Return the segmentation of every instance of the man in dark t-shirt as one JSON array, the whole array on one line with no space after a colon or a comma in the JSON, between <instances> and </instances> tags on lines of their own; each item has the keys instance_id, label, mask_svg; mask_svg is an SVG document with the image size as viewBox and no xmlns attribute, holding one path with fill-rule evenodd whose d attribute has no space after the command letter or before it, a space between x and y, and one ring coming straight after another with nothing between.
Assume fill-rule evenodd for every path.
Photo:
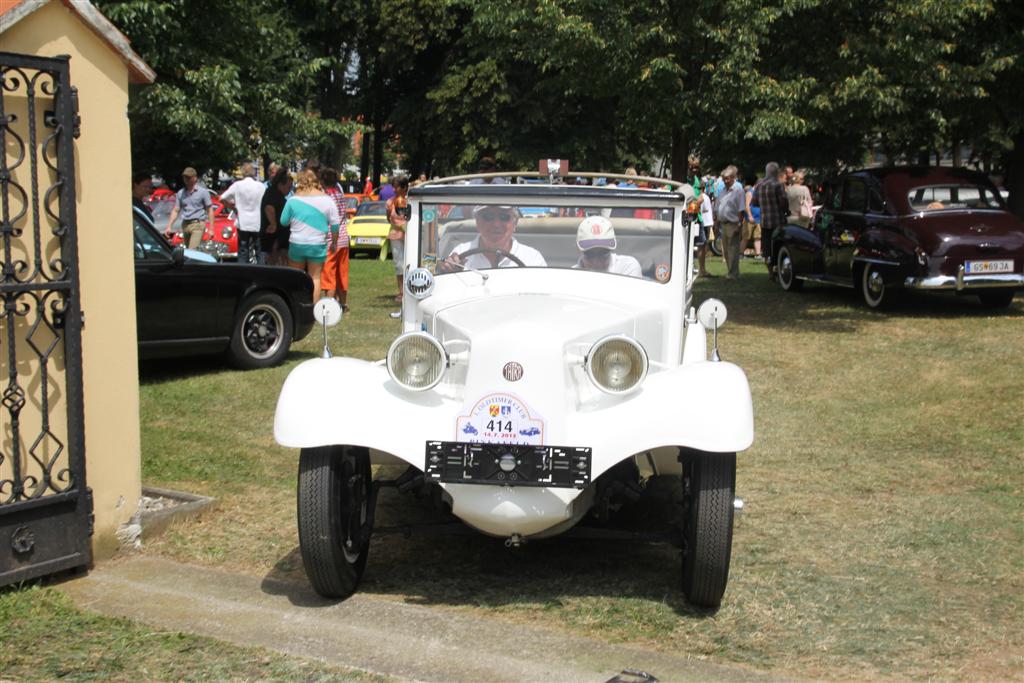
<instances>
[{"instance_id":1,"label":"man in dark t-shirt","mask_svg":"<svg viewBox=\"0 0 1024 683\"><path fill-rule=\"evenodd\" d=\"M139 172L132 175L132 200L133 208L142 212L148 217L151 224L153 221L153 215L149 206L145 203L145 199L152 193L152 179L149 172Z\"/></svg>"}]
</instances>

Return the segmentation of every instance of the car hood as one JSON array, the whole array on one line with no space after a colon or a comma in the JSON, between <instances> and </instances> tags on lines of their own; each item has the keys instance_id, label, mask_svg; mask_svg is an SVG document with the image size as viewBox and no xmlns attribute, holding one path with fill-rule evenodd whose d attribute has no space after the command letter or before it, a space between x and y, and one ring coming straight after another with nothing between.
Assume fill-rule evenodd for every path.
<instances>
[{"instance_id":1,"label":"car hood","mask_svg":"<svg viewBox=\"0 0 1024 683\"><path fill-rule=\"evenodd\" d=\"M1024 226L1010 213L998 211L958 211L956 212L944 212L940 215L915 215L903 219L903 225L914 234L925 251L934 256L944 255L950 248L967 246L990 247L1010 251L1018 251L1024 248Z\"/></svg>"},{"instance_id":2,"label":"car hood","mask_svg":"<svg viewBox=\"0 0 1024 683\"><path fill-rule=\"evenodd\" d=\"M444 343L455 340L467 341L474 349L474 356L479 349L502 350L504 356L511 352L523 356L540 352L549 357L559 357L567 345L588 346L601 337L613 334L625 334L638 340L652 358L660 358L663 341L664 322L660 310L639 308L635 302L628 304L573 295L518 294L483 298L446 306L436 312L433 322L434 335Z\"/></svg>"}]
</instances>

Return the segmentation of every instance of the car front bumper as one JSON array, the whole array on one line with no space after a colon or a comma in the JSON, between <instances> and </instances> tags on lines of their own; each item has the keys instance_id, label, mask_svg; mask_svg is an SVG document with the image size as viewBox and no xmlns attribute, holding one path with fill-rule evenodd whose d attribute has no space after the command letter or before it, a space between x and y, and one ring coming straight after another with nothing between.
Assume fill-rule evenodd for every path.
<instances>
[{"instance_id":1,"label":"car front bumper","mask_svg":"<svg viewBox=\"0 0 1024 683\"><path fill-rule=\"evenodd\" d=\"M965 269L962 264L958 269L956 276L941 275L926 277L907 277L904 282L904 287L912 289L931 290L952 290L959 291L994 288L1024 288L1024 275L1012 273L972 275L965 274Z\"/></svg>"}]
</instances>

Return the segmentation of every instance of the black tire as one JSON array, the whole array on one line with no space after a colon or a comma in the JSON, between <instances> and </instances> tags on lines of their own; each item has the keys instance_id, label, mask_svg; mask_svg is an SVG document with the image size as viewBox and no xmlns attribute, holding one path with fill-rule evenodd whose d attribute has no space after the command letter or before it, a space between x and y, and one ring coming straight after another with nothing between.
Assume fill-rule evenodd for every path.
<instances>
[{"instance_id":1,"label":"black tire","mask_svg":"<svg viewBox=\"0 0 1024 683\"><path fill-rule=\"evenodd\" d=\"M796 273L791 254L787 246L782 246L779 250L776 259L778 277L778 281L781 287L785 291L799 291L803 285L803 280L797 278Z\"/></svg>"},{"instance_id":2,"label":"black tire","mask_svg":"<svg viewBox=\"0 0 1024 683\"><path fill-rule=\"evenodd\" d=\"M300 454L297 501L297 513L300 551L307 576L316 593L329 598L345 598L355 591L365 570L369 545L370 531L367 526L368 504L371 480L368 449L348 446L329 446L301 450Z\"/></svg>"},{"instance_id":3,"label":"black tire","mask_svg":"<svg viewBox=\"0 0 1024 683\"><path fill-rule=\"evenodd\" d=\"M246 298L239 307L234 324L229 353L232 363L238 367L246 369L269 367L280 363L288 353L293 333L293 319L289 308L281 297L271 292L254 293Z\"/></svg>"},{"instance_id":4,"label":"black tire","mask_svg":"<svg viewBox=\"0 0 1024 683\"><path fill-rule=\"evenodd\" d=\"M708 453L682 449L683 527L682 591L692 605L707 608L717 608L720 604L727 585L731 555L734 509L735 469L735 453Z\"/></svg>"},{"instance_id":5,"label":"black tire","mask_svg":"<svg viewBox=\"0 0 1024 683\"><path fill-rule=\"evenodd\" d=\"M978 293L979 299L983 307L991 309L1000 309L1009 307L1012 303L1015 294L1015 290L1011 289L1004 290L998 289L996 290L985 291Z\"/></svg>"},{"instance_id":6,"label":"black tire","mask_svg":"<svg viewBox=\"0 0 1024 683\"><path fill-rule=\"evenodd\" d=\"M878 265L868 263L860 270L859 283L861 296L865 304L870 308L878 310L886 308L891 304L894 297L892 290L884 281L884 275Z\"/></svg>"},{"instance_id":7,"label":"black tire","mask_svg":"<svg viewBox=\"0 0 1024 683\"><path fill-rule=\"evenodd\" d=\"M714 231L713 239L709 239L707 242L708 248L711 253L716 256L721 257L723 253L723 249L720 235L718 230Z\"/></svg>"}]
</instances>

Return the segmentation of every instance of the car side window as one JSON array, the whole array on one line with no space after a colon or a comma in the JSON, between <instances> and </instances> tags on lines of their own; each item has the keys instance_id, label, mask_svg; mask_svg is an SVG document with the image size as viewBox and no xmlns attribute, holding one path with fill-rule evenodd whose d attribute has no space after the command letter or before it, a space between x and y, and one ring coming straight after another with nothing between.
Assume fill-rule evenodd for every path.
<instances>
[{"instance_id":1,"label":"car side window","mask_svg":"<svg viewBox=\"0 0 1024 683\"><path fill-rule=\"evenodd\" d=\"M868 213L883 213L885 210L885 203L880 191L876 188L871 188L868 193Z\"/></svg>"},{"instance_id":2,"label":"car side window","mask_svg":"<svg viewBox=\"0 0 1024 683\"><path fill-rule=\"evenodd\" d=\"M173 260L166 247L153 233L143 227L137 218L134 223L134 236L135 260L158 261L163 261L165 262Z\"/></svg>"},{"instance_id":3,"label":"car side window","mask_svg":"<svg viewBox=\"0 0 1024 683\"><path fill-rule=\"evenodd\" d=\"M848 179L845 184L842 200L842 208L844 211L857 212L864 212L866 204L866 187L864 182L858 179Z\"/></svg>"},{"instance_id":4,"label":"car side window","mask_svg":"<svg viewBox=\"0 0 1024 683\"><path fill-rule=\"evenodd\" d=\"M843 194L843 184L837 184L832 187L832 194L829 206L835 210L840 210L842 206Z\"/></svg>"}]
</instances>

